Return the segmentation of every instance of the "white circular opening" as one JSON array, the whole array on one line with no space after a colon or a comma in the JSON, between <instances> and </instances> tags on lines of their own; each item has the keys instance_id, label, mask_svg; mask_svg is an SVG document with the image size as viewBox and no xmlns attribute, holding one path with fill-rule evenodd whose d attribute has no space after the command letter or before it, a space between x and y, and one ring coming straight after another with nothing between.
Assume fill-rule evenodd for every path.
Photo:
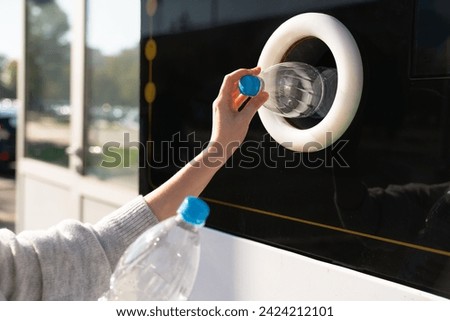
<instances>
[{"instance_id":1,"label":"white circular opening","mask_svg":"<svg viewBox=\"0 0 450 321\"><path fill-rule=\"evenodd\" d=\"M338 77L337 91L332 105L327 115L316 125L307 129L299 129L293 126L284 118L275 114L266 108L260 108L258 112L264 127L275 140L284 147L297 152L312 152L326 148L340 138L352 121L358 108L362 92L363 78L362 62L359 50L353 37L347 28L334 17L319 13L304 13L291 18L278 27L265 44L260 56L258 64L263 70L282 61L285 55L293 45L306 38L315 37L324 42L330 50L335 60Z\"/></svg>"}]
</instances>

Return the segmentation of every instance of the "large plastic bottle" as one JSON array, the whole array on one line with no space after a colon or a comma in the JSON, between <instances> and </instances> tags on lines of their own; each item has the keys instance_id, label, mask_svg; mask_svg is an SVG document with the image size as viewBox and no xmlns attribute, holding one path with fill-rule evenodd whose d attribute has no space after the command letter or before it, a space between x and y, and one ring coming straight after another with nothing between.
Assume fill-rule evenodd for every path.
<instances>
[{"instance_id":1,"label":"large plastic bottle","mask_svg":"<svg viewBox=\"0 0 450 321\"><path fill-rule=\"evenodd\" d=\"M241 78L239 82L239 89L242 94L248 96L256 96L262 89L269 93L269 98L264 106L273 112L284 117L291 118L306 117L323 118L328 112L333 102L337 86L337 74L336 69L332 68L314 67L308 64L300 62L283 62L272 66L262 71L259 76L254 76L248 75Z\"/></svg>"},{"instance_id":2,"label":"large plastic bottle","mask_svg":"<svg viewBox=\"0 0 450 321\"><path fill-rule=\"evenodd\" d=\"M161 222L142 234L125 252L119 261L110 281L110 289L99 300L186 300L190 294L195 280L199 264L200 252L199 230L204 224L209 212L209 206L201 199L188 195L177 210L177 215Z\"/></svg>"}]
</instances>

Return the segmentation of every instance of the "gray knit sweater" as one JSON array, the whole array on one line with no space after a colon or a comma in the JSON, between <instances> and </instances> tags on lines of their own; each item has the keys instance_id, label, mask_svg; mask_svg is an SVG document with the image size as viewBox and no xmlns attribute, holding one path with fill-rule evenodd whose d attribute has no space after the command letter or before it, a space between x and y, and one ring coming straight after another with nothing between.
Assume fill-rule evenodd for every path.
<instances>
[{"instance_id":1,"label":"gray knit sweater","mask_svg":"<svg viewBox=\"0 0 450 321\"><path fill-rule=\"evenodd\" d=\"M96 300L108 287L111 274L118 260L124 251L140 234L158 222L141 195L94 225L86 224L73 220L67 220L45 231L26 231L17 235L6 229L0 229L0 300Z\"/></svg>"}]
</instances>

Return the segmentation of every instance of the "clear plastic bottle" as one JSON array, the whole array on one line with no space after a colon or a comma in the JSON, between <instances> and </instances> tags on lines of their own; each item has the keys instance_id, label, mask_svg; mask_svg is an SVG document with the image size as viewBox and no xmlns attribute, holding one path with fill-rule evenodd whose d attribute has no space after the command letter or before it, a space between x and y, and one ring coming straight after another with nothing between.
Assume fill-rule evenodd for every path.
<instances>
[{"instance_id":1,"label":"clear plastic bottle","mask_svg":"<svg viewBox=\"0 0 450 321\"><path fill-rule=\"evenodd\" d=\"M177 210L177 215L161 222L142 234L125 252L119 261L110 281L110 288L99 300L156 300L160 301L171 300L186 300L190 294L195 280L199 264L200 252L199 230L204 224L209 212L209 206L201 199L188 195Z\"/></svg>"},{"instance_id":2,"label":"clear plastic bottle","mask_svg":"<svg viewBox=\"0 0 450 321\"><path fill-rule=\"evenodd\" d=\"M272 66L261 72L260 76L254 76L248 75L241 78L239 82L239 89L242 94L248 96L256 96L262 89L269 93L269 98L264 106L273 112L284 117L291 118L306 117L323 118L328 112L333 102L337 86L337 74L336 69L320 67L316 68L308 64L300 62L283 62Z\"/></svg>"}]
</instances>

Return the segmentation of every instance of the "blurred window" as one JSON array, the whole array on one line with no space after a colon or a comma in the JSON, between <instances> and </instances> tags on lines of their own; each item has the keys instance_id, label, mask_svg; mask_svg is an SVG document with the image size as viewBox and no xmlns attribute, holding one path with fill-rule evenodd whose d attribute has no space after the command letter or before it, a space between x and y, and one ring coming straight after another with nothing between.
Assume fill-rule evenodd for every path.
<instances>
[{"instance_id":1,"label":"blurred window","mask_svg":"<svg viewBox=\"0 0 450 321\"><path fill-rule=\"evenodd\" d=\"M70 72L71 30L71 0L28 0L27 4L26 25L26 105L25 156L37 159L66 167L68 166L68 157L65 150L69 146L70 134L70 118L71 114L70 95Z\"/></svg>"},{"instance_id":2,"label":"blurred window","mask_svg":"<svg viewBox=\"0 0 450 321\"><path fill-rule=\"evenodd\" d=\"M17 96L17 64L19 56L20 44L19 39L20 26L18 22L20 15L20 3L15 0L0 0L0 11L2 14L2 19L0 19L0 42L5 45L0 46L0 170L7 168L16 160L16 132Z\"/></svg>"},{"instance_id":3,"label":"blurred window","mask_svg":"<svg viewBox=\"0 0 450 321\"><path fill-rule=\"evenodd\" d=\"M123 185L135 187L137 190L138 172L139 111L139 51L140 29L140 2L136 0L125 1L117 0L93 0L87 2L86 51L86 70L85 99L87 122L85 157L86 165L86 174Z\"/></svg>"},{"instance_id":4,"label":"blurred window","mask_svg":"<svg viewBox=\"0 0 450 321\"><path fill-rule=\"evenodd\" d=\"M9 99L3 103L6 104L11 100L16 99L17 95L16 89L17 75L17 60L19 57L20 42L19 44L20 34L20 27L18 22L20 15L20 3L16 0L0 0L0 12L2 12L2 19L0 19L0 37L2 44L8 44L0 46L0 100Z\"/></svg>"}]
</instances>

